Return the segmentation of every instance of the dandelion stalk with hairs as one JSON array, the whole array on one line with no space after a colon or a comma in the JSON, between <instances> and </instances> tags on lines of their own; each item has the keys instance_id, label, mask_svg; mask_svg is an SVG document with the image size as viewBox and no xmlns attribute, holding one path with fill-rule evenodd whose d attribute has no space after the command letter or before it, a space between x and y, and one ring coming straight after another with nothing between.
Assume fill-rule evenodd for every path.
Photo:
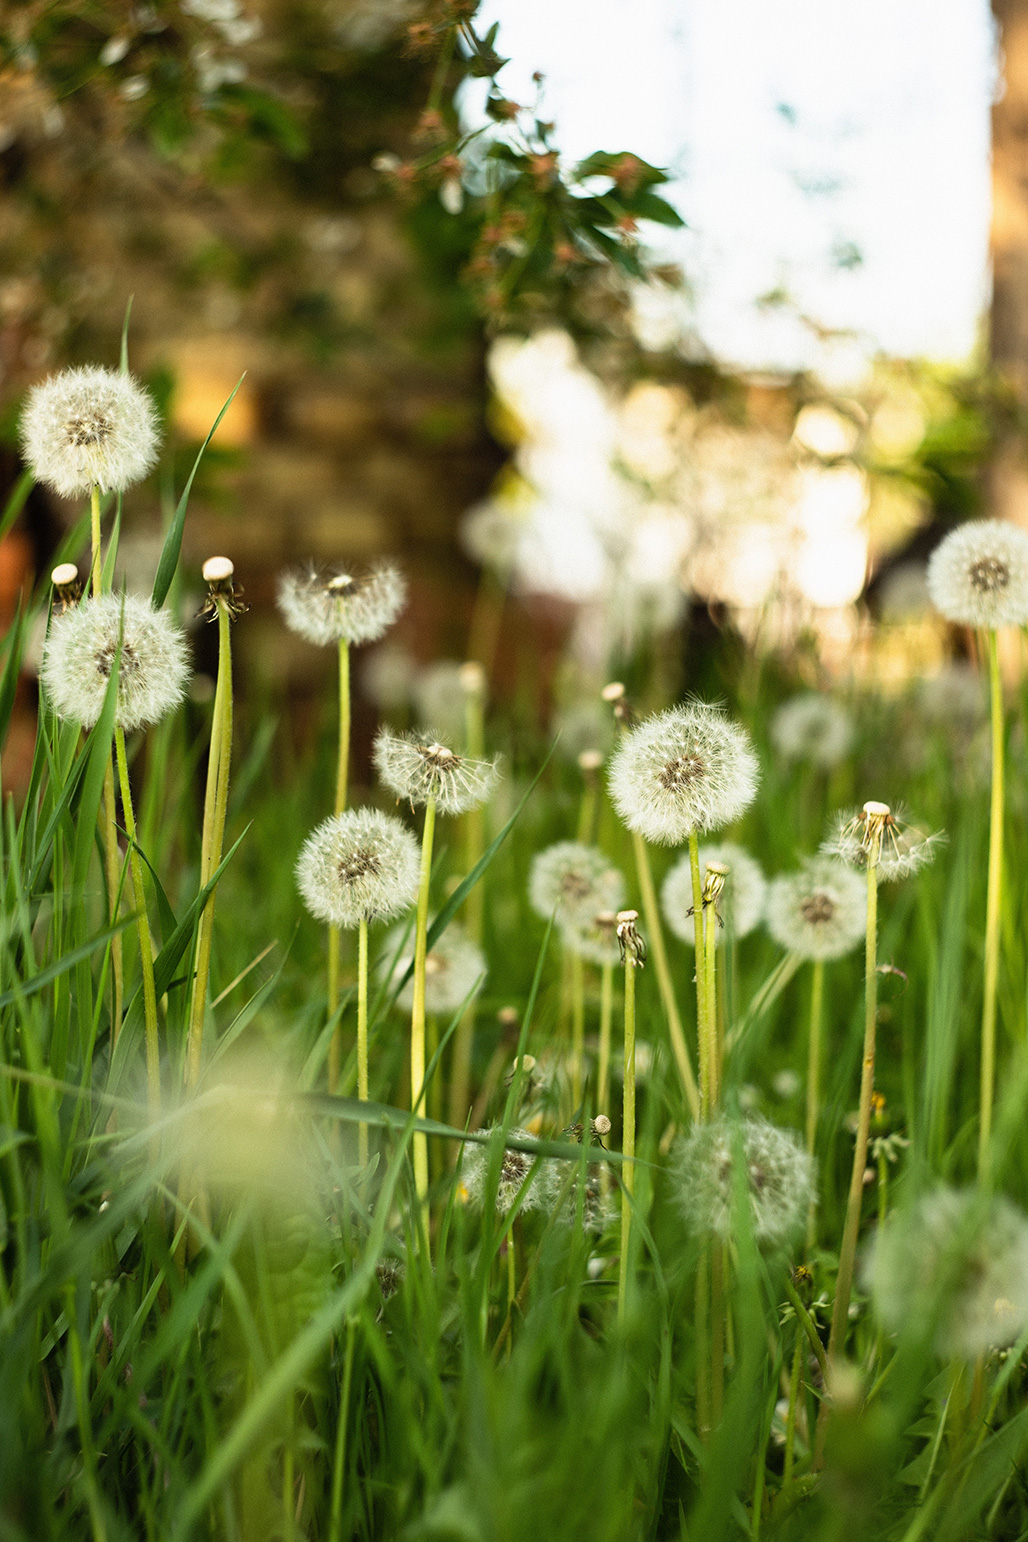
<instances>
[{"instance_id":1,"label":"dandelion stalk with hairs","mask_svg":"<svg viewBox=\"0 0 1028 1542\"><path fill-rule=\"evenodd\" d=\"M638 911L625 909L617 914L617 935L625 972L624 1007L624 1063L622 1147L625 1159L622 1170L622 1197L618 1300L618 1320L624 1321L631 1257L632 1207L635 1184L636 1120L636 1001L635 982L636 970L644 964L646 956L645 944L637 929Z\"/></svg>"}]
</instances>

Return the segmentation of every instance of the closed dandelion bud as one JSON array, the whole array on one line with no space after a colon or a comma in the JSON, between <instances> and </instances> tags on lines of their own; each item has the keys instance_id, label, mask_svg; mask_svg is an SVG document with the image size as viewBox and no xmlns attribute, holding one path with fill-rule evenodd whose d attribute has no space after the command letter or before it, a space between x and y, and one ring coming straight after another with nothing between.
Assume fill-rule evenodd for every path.
<instances>
[{"instance_id":1,"label":"closed dandelion bud","mask_svg":"<svg viewBox=\"0 0 1028 1542\"><path fill-rule=\"evenodd\" d=\"M618 909L624 897L624 878L598 848L577 842L565 841L553 844L537 854L532 863L529 879L529 897L532 907L539 916L547 920L554 914L561 927L587 926L598 913Z\"/></svg>"},{"instance_id":2,"label":"closed dandelion bud","mask_svg":"<svg viewBox=\"0 0 1028 1542\"><path fill-rule=\"evenodd\" d=\"M876 1312L887 1329L896 1332L924 1333L926 1324L934 1325L933 1346L941 1357L973 1360L991 1349L1009 1345L1028 1325L1028 1218L1004 1196L941 1187L922 1196L910 1211L890 1214L876 1236L868 1272Z\"/></svg>"},{"instance_id":3,"label":"closed dandelion bud","mask_svg":"<svg viewBox=\"0 0 1028 1542\"><path fill-rule=\"evenodd\" d=\"M846 758L854 741L854 725L850 713L831 697L820 693L811 692L795 696L781 705L772 718L770 726L771 741L781 757L788 762L806 762L824 769L832 768Z\"/></svg>"},{"instance_id":4,"label":"closed dandelion bud","mask_svg":"<svg viewBox=\"0 0 1028 1542\"><path fill-rule=\"evenodd\" d=\"M769 1250L784 1247L802 1233L815 1192L813 1161L792 1132L780 1129L760 1117L750 1116L736 1122L724 1117L695 1125L686 1137L677 1142L675 1168L678 1201L691 1230L728 1240L737 1228L736 1161L742 1159L746 1182L740 1186L748 1197L752 1232L758 1245Z\"/></svg>"},{"instance_id":5,"label":"closed dandelion bud","mask_svg":"<svg viewBox=\"0 0 1028 1542\"><path fill-rule=\"evenodd\" d=\"M278 604L288 627L314 644L324 646L335 643L361 644L374 641L381 637L402 609L406 596L406 584L400 572L390 564L380 564L365 574L355 575L342 571L324 573L313 569L306 572L289 572L279 577Z\"/></svg>"},{"instance_id":6,"label":"closed dandelion bud","mask_svg":"<svg viewBox=\"0 0 1028 1542\"><path fill-rule=\"evenodd\" d=\"M504 1216L510 1211L525 1181L533 1174L521 1202L520 1211L551 1208L555 1192L554 1163L506 1145L500 1163L495 1203L497 1212ZM484 1205L493 1153L489 1145L465 1143L461 1172L461 1180L467 1203L479 1210ZM526 1129L514 1128L508 1131L508 1139L532 1141L534 1136Z\"/></svg>"},{"instance_id":7,"label":"closed dandelion bud","mask_svg":"<svg viewBox=\"0 0 1028 1542\"><path fill-rule=\"evenodd\" d=\"M372 921L390 919L410 908L416 898L420 867L420 851L417 841L396 817L368 808L350 810L329 818L319 825L303 845L296 864L297 885L308 909L319 920L344 929L354 929L361 920Z\"/></svg>"},{"instance_id":8,"label":"closed dandelion bud","mask_svg":"<svg viewBox=\"0 0 1028 1542\"><path fill-rule=\"evenodd\" d=\"M768 885L760 865L745 849L731 842L703 844L699 849L700 874L713 863L723 865L728 871L717 908L726 926L716 929L719 943L729 937L740 938L752 932L764 917ZM670 929L687 944L694 947L695 937L691 864L686 856L668 871L662 886L661 899L664 915Z\"/></svg>"},{"instance_id":9,"label":"closed dandelion bud","mask_svg":"<svg viewBox=\"0 0 1028 1542\"><path fill-rule=\"evenodd\" d=\"M499 774L495 761L482 761L459 755L442 744L431 742L415 734L397 734L383 727L376 738L373 752L374 764L383 782L397 797L415 806L435 801L442 812L452 814L464 813L485 801L492 791Z\"/></svg>"},{"instance_id":10,"label":"closed dandelion bud","mask_svg":"<svg viewBox=\"0 0 1028 1542\"><path fill-rule=\"evenodd\" d=\"M451 1015L465 1005L483 986L487 970L485 956L459 923L452 920L427 953L425 968L425 1009L429 1015ZM394 929L387 940L384 961L387 967L400 946L402 951L391 970L389 984L394 987L411 965L414 957L414 936L410 935L404 945L402 930ZM413 977L399 994L398 1005L409 1011L413 1004Z\"/></svg>"},{"instance_id":11,"label":"closed dandelion bud","mask_svg":"<svg viewBox=\"0 0 1028 1542\"><path fill-rule=\"evenodd\" d=\"M767 926L773 940L802 959L825 960L839 958L853 950L864 938L867 924L867 885L861 876L832 857L822 856L809 860L799 872L778 877L770 883L767 900Z\"/></svg>"},{"instance_id":12,"label":"closed dandelion bud","mask_svg":"<svg viewBox=\"0 0 1028 1542\"><path fill-rule=\"evenodd\" d=\"M146 599L109 594L84 599L53 619L46 643L40 674L46 698L57 715L90 729L100 718L111 672L120 649L116 721L125 732L159 721L183 699L188 675L188 658L185 637L165 610L155 610Z\"/></svg>"},{"instance_id":13,"label":"closed dandelion bud","mask_svg":"<svg viewBox=\"0 0 1028 1542\"><path fill-rule=\"evenodd\" d=\"M720 828L738 818L755 798L759 769L747 732L729 720L720 708L701 703L690 703L648 718L623 736L611 759L609 777L611 796L619 815L628 827L656 844L681 845L690 835Z\"/></svg>"},{"instance_id":14,"label":"closed dandelion bud","mask_svg":"<svg viewBox=\"0 0 1028 1542\"><path fill-rule=\"evenodd\" d=\"M140 480L152 468L158 453L157 413L149 394L129 375L94 366L67 369L39 384L29 393L20 424L24 455L36 478L67 498L85 496L95 487L101 492L121 491Z\"/></svg>"},{"instance_id":15,"label":"closed dandelion bud","mask_svg":"<svg viewBox=\"0 0 1028 1542\"><path fill-rule=\"evenodd\" d=\"M914 873L932 862L945 837L941 832L925 833L906 823L900 814L894 814L886 804L869 800L857 814L839 814L834 830L821 849L824 854L835 856L852 865L867 868L870 857L875 857L878 880L893 881Z\"/></svg>"},{"instance_id":16,"label":"closed dandelion bud","mask_svg":"<svg viewBox=\"0 0 1028 1542\"><path fill-rule=\"evenodd\" d=\"M1007 521L994 519L965 523L948 534L933 553L928 565L927 578L930 598L941 614L952 622L989 629L1028 622L1028 532Z\"/></svg>"}]
</instances>

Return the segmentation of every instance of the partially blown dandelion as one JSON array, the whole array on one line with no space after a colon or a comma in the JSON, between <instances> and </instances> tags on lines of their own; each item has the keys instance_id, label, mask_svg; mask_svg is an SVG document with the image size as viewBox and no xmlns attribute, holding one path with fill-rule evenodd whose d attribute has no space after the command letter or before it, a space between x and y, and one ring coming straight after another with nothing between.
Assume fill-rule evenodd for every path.
<instances>
[{"instance_id":1,"label":"partially blown dandelion","mask_svg":"<svg viewBox=\"0 0 1028 1542\"><path fill-rule=\"evenodd\" d=\"M365 808L351 810L324 820L304 843L296 864L298 887L308 909L317 919L348 930L357 927L361 920L372 921L393 918L411 907L416 897L420 862L419 846L413 835L392 815Z\"/></svg>"},{"instance_id":2,"label":"partially blown dandelion","mask_svg":"<svg viewBox=\"0 0 1028 1542\"><path fill-rule=\"evenodd\" d=\"M496 783L498 772L495 762L479 760L459 755L444 745L426 740L414 734L396 734L383 727L376 738L373 755L376 768L383 782L397 797L415 806L435 803L442 812L454 815L464 813L485 801Z\"/></svg>"},{"instance_id":3,"label":"partially blown dandelion","mask_svg":"<svg viewBox=\"0 0 1028 1542\"><path fill-rule=\"evenodd\" d=\"M853 720L845 708L831 697L811 691L795 696L783 703L774 714L770 726L770 737L775 748L785 761L808 762L824 769L833 767L844 759L853 744L854 734Z\"/></svg>"},{"instance_id":4,"label":"partially blown dandelion","mask_svg":"<svg viewBox=\"0 0 1028 1542\"><path fill-rule=\"evenodd\" d=\"M406 584L400 572L390 564L380 564L361 576L342 571L325 573L312 569L305 572L289 572L280 577L278 589L279 607L288 626L314 644L324 646L334 643L361 644L374 641L382 636L401 610L406 599Z\"/></svg>"},{"instance_id":5,"label":"partially blown dandelion","mask_svg":"<svg viewBox=\"0 0 1028 1542\"><path fill-rule=\"evenodd\" d=\"M496 1209L503 1216L509 1212L527 1179L533 1174L519 1207L522 1211L552 1208L555 1196L555 1178L554 1163L506 1145L500 1160L496 1196ZM465 1145L461 1176L467 1203L480 1209L485 1202L490 1168L494 1159L490 1146L470 1142ZM508 1139L531 1141L535 1138L527 1130L515 1128L508 1131Z\"/></svg>"},{"instance_id":6,"label":"partially blown dandelion","mask_svg":"<svg viewBox=\"0 0 1028 1542\"><path fill-rule=\"evenodd\" d=\"M657 844L674 845L683 843L691 835L720 828L738 818L755 798L759 769L747 732L729 720L719 707L701 703L689 703L649 718L623 736L612 757L609 776L610 791L615 807L628 828Z\"/></svg>"},{"instance_id":7,"label":"partially blown dandelion","mask_svg":"<svg viewBox=\"0 0 1028 1542\"><path fill-rule=\"evenodd\" d=\"M856 814L844 813L838 816L835 829L821 847L823 854L837 857L854 866L864 868L868 866L872 846L876 846L875 866L879 880L892 881L911 875L931 863L946 838L941 832L925 833L906 823L900 815L894 815L885 803L869 802Z\"/></svg>"},{"instance_id":8,"label":"partially blown dandelion","mask_svg":"<svg viewBox=\"0 0 1028 1542\"><path fill-rule=\"evenodd\" d=\"M110 677L120 647L116 721L125 733L160 720L182 700L188 675L188 655L184 636L165 610L155 610L146 599L110 594L87 598L53 618L43 657L41 675L44 692L55 713L90 729L100 717Z\"/></svg>"},{"instance_id":9,"label":"partially blown dandelion","mask_svg":"<svg viewBox=\"0 0 1028 1542\"><path fill-rule=\"evenodd\" d=\"M760 1246L771 1249L788 1245L803 1229L814 1193L814 1169L812 1160L791 1131L783 1130L758 1117L748 1117L737 1123L723 1116L697 1125L678 1143L676 1164L677 1198L691 1230L725 1239L733 1236L736 1214L736 1159L740 1156L745 1168L745 1190L748 1195L753 1236Z\"/></svg>"},{"instance_id":10,"label":"partially blown dandelion","mask_svg":"<svg viewBox=\"0 0 1028 1542\"><path fill-rule=\"evenodd\" d=\"M131 376L101 367L91 366L68 369L40 383L29 394L20 425L25 456L36 478L67 498L86 496L94 487L101 492L120 491L140 480L153 467L158 451L157 413L149 395Z\"/></svg>"},{"instance_id":11,"label":"partially blown dandelion","mask_svg":"<svg viewBox=\"0 0 1028 1542\"><path fill-rule=\"evenodd\" d=\"M1007 521L994 519L964 523L948 534L933 553L928 566L928 588L933 603L945 618L960 624L989 629L1028 622L1028 532Z\"/></svg>"},{"instance_id":12,"label":"partially blown dandelion","mask_svg":"<svg viewBox=\"0 0 1028 1542\"><path fill-rule=\"evenodd\" d=\"M798 957L818 961L842 957L858 945L865 935L867 920L866 882L856 873L832 857L820 856L808 861L799 872L778 877L770 883L767 900L767 928L774 940Z\"/></svg>"},{"instance_id":13,"label":"partially blown dandelion","mask_svg":"<svg viewBox=\"0 0 1028 1542\"><path fill-rule=\"evenodd\" d=\"M727 925L718 934L719 940L731 936L741 938L754 930L764 917L768 885L759 863L743 848L731 842L702 845L699 850L700 872L712 862L726 865L728 872L718 910ZM692 947L695 942L691 861L686 857L669 870L662 887L661 898L665 918L672 931Z\"/></svg>"}]
</instances>

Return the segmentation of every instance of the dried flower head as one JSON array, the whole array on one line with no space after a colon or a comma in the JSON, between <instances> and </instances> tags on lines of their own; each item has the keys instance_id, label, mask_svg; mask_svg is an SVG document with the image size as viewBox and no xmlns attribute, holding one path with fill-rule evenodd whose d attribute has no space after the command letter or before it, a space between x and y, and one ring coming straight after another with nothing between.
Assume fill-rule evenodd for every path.
<instances>
[{"instance_id":1,"label":"dried flower head","mask_svg":"<svg viewBox=\"0 0 1028 1542\"><path fill-rule=\"evenodd\" d=\"M877 1234L868 1272L876 1311L888 1330L923 1331L925 1323L934 1324L934 1347L941 1356L971 1360L993 1348L1010 1344L1028 1325L1028 1218L1003 1196L940 1187L922 1196L909 1212L893 1211Z\"/></svg>"},{"instance_id":2,"label":"dried flower head","mask_svg":"<svg viewBox=\"0 0 1028 1542\"><path fill-rule=\"evenodd\" d=\"M621 963L627 966L641 967L645 964L647 956L646 940L637 928L639 913L636 909L625 909L617 912L615 919L615 933L617 938Z\"/></svg>"},{"instance_id":3,"label":"dried flower head","mask_svg":"<svg viewBox=\"0 0 1028 1542\"><path fill-rule=\"evenodd\" d=\"M442 660L426 667L415 676L411 692L417 719L431 734L454 740L464 739L468 701L483 698L485 683L484 672L479 664Z\"/></svg>"},{"instance_id":4,"label":"dried flower head","mask_svg":"<svg viewBox=\"0 0 1028 1542\"><path fill-rule=\"evenodd\" d=\"M420 869L420 851L416 839L395 816L366 808L345 811L322 822L306 840L296 863L297 885L308 909L319 920L349 930L363 920L372 921L393 918L411 907L416 896Z\"/></svg>"},{"instance_id":5,"label":"dried flower head","mask_svg":"<svg viewBox=\"0 0 1028 1542\"><path fill-rule=\"evenodd\" d=\"M36 478L67 499L87 495L94 486L102 492L121 491L140 480L153 467L158 451L157 414L150 396L130 375L94 366L67 369L39 384L30 391L20 423L24 454Z\"/></svg>"},{"instance_id":6,"label":"dried flower head","mask_svg":"<svg viewBox=\"0 0 1028 1542\"><path fill-rule=\"evenodd\" d=\"M729 937L741 938L754 930L764 917L768 884L760 865L745 849L731 842L703 844L698 851L701 876L711 863L723 864L729 870L717 908L725 926L717 929L718 940L722 941ZM671 930L690 946L694 946L695 934L691 865L687 855L669 870L662 887L661 898L664 915Z\"/></svg>"},{"instance_id":7,"label":"dried flower head","mask_svg":"<svg viewBox=\"0 0 1028 1542\"><path fill-rule=\"evenodd\" d=\"M850 751L854 738L854 725L850 713L839 703L828 695L812 692L798 695L783 703L774 714L770 726L770 736L774 746L784 760L807 762L826 770L840 763Z\"/></svg>"},{"instance_id":8,"label":"dried flower head","mask_svg":"<svg viewBox=\"0 0 1028 1542\"><path fill-rule=\"evenodd\" d=\"M278 588L279 607L288 626L316 645L323 646L342 641L352 644L372 642L381 637L402 609L406 596L406 584L400 572L390 564L379 564L363 575L355 575L342 570L324 573L312 568L305 572L288 572L280 576Z\"/></svg>"},{"instance_id":9,"label":"dried flower head","mask_svg":"<svg viewBox=\"0 0 1028 1542\"><path fill-rule=\"evenodd\" d=\"M482 988L487 971L486 961L482 952L458 922L452 920L427 953L425 971L425 1007L429 1015L449 1015L460 1009ZM404 936L404 928L395 928L387 937L383 963L390 970L389 983L394 987L409 969L414 957L414 933ZM413 979L409 979L398 997L400 1007L409 1011L413 1004ZM393 963L398 948L402 951Z\"/></svg>"},{"instance_id":10,"label":"dried flower head","mask_svg":"<svg viewBox=\"0 0 1028 1542\"><path fill-rule=\"evenodd\" d=\"M610 763L609 784L614 805L626 825L652 842L669 845L682 844L692 832L701 833L722 827L740 816L756 795L759 767L747 734L717 707L697 702L671 709L646 720L622 736Z\"/></svg>"},{"instance_id":11,"label":"dried flower head","mask_svg":"<svg viewBox=\"0 0 1028 1542\"><path fill-rule=\"evenodd\" d=\"M945 837L941 832L927 834L907 824L884 803L869 800L857 814L839 814L834 832L822 845L822 852L859 867L867 867L873 856L879 880L891 881L914 873L932 862Z\"/></svg>"},{"instance_id":12,"label":"dried flower head","mask_svg":"<svg viewBox=\"0 0 1028 1542\"><path fill-rule=\"evenodd\" d=\"M53 710L61 717L91 728L100 718L109 681L120 648L116 722L127 732L160 720L183 699L188 675L188 655L184 636L166 610L155 610L146 599L109 593L85 599L54 617L47 638L40 672L45 694Z\"/></svg>"},{"instance_id":13,"label":"dried flower head","mask_svg":"<svg viewBox=\"0 0 1028 1542\"><path fill-rule=\"evenodd\" d=\"M497 1211L502 1215L509 1213L523 1185L531 1178L520 1205L522 1211L551 1208L555 1195L555 1164L551 1161L505 1145L500 1162L495 1202ZM467 1142L464 1149L461 1171L461 1183L467 1203L477 1208L483 1207L493 1156L492 1146ZM508 1132L508 1139L532 1141L535 1137L526 1129L514 1128Z\"/></svg>"},{"instance_id":14,"label":"dried flower head","mask_svg":"<svg viewBox=\"0 0 1028 1542\"><path fill-rule=\"evenodd\" d=\"M737 1122L723 1116L707 1123L696 1124L676 1147L677 1197L691 1230L727 1238L732 1235L737 1204L735 1170L737 1155L745 1165L745 1186L750 1202L750 1221L757 1244L769 1250L789 1244L803 1229L815 1191L813 1161L792 1132L781 1129L758 1116L749 1116Z\"/></svg>"},{"instance_id":15,"label":"dried flower head","mask_svg":"<svg viewBox=\"0 0 1028 1542\"><path fill-rule=\"evenodd\" d=\"M529 897L532 907L538 915L547 920L554 914L561 927L589 924L598 913L620 908L624 894L624 878L597 847L571 841L554 843L537 854L532 863L529 879Z\"/></svg>"},{"instance_id":16,"label":"dried flower head","mask_svg":"<svg viewBox=\"0 0 1028 1542\"><path fill-rule=\"evenodd\" d=\"M1028 532L1007 521L995 519L965 523L949 533L932 554L928 567L928 587L933 604L949 621L989 629L1028 622Z\"/></svg>"},{"instance_id":17,"label":"dried flower head","mask_svg":"<svg viewBox=\"0 0 1028 1542\"><path fill-rule=\"evenodd\" d=\"M400 798L415 806L435 801L443 813L460 814L483 803L493 790L499 773L495 761L482 761L459 755L447 747L414 734L397 734L383 727L376 737L373 754L374 763L382 782Z\"/></svg>"},{"instance_id":18,"label":"dried flower head","mask_svg":"<svg viewBox=\"0 0 1028 1542\"><path fill-rule=\"evenodd\" d=\"M768 930L777 943L804 959L825 960L842 957L858 945L865 936L867 923L867 889L865 879L833 857L819 856L807 861L799 872L777 877L769 886L766 914Z\"/></svg>"}]
</instances>

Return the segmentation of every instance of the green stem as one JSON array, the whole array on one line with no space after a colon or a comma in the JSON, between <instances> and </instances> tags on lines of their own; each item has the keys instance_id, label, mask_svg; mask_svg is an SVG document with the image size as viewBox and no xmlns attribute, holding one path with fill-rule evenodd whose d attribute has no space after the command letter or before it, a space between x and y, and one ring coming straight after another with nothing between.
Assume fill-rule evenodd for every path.
<instances>
[{"instance_id":1,"label":"green stem","mask_svg":"<svg viewBox=\"0 0 1028 1542\"><path fill-rule=\"evenodd\" d=\"M609 1068L613 1005L613 963L606 962L602 965L601 986L598 1063L596 1106L597 1112L606 1113L609 1090Z\"/></svg>"},{"instance_id":2,"label":"green stem","mask_svg":"<svg viewBox=\"0 0 1028 1542\"><path fill-rule=\"evenodd\" d=\"M146 899L140 862L135 853L136 828L128 772L124 733L120 725L115 726L115 746L125 828L129 839L128 862L135 906L138 914L137 922L143 986L149 1113L153 1120L159 1115L160 1092L159 1036L152 945L146 906Z\"/></svg>"},{"instance_id":3,"label":"green stem","mask_svg":"<svg viewBox=\"0 0 1028 1542\"><path fill-rule=\"evenodd\" d=\"M836 1364L844 1349L863 1197L874 1077L877 1006L877 843L873 843L867 857L867 925L865 959L865 1024L857 1131L836 1286L828 1353L829 1366ZM831 1397L829 1385L819 1413L815 1454L815 1467L822 1461Z\"/></svg>"},{"instance_id":4,"label":"green stem","mask_svg":"<svg viewBox=\"0 0 1028 1542\"><path fill-rule=\"evenodd\" d=\"M571 952L572 1028L572 1112L577 1115L582 1101L584 1078L584 1029L585 1015L584 992L584 965L580 953Z\"/></svg>"},{"instance_id":5,"label":"green stem","mask_svg":"<svg viewBox=\"0 0 1028 1542\"><path fill-rule=\"evenodd\" d=\"M91 488L91 556L90 573L92 593L94 597L100 595L102 576L102 549L100 497L98 486L94 484Z\"/></svg>"},{"instance_id":6,"label":"green stem","mask_svg":"<svg viewBox=\"0 0 1028 1542\"><path fill-rule=\"evenodd\" d=\"M711 1268L711 1423L714 1430L720 1425L723 1413L725 1345L725 1255L723 1243L715 1237L712 1245Z\"/></svg>"},{"instance_id":7,"label":"green stem","mask_svg":"<svg viewBox=\"0 0 1028 1542\"><path fill-rule=\"evenodd\" d=\"M711 1429L710 1348L710 1263L709 1244L705 1243L701 1250L697 1265L695 1288L696 1390L697 1427L702 1439L707 1440Z\"/></svg>"},{"instance_id":8,"label":"green stem","mask_svg":"<svg viewBox=\"0 0 1028 1542\"><path fill-rule=\"evenodd\" d=\"M429 896L436 811L436 801L432 799L426 804L422 845L420 877L417 907L410 1056L412 1110L423 1118L425 1109L426 1028L425 1023L425 981ZM428 1192L428 1159L426 1135L416 1130L412 1140L413 1161L416 1191L423 1204Z\"/></svg>"},{"instance_id":9,"label":"green stem","mask_svg":"<svg viewBox=\"0 0 1028 1542\"><path fill-rule=\"evenodd\" d=\"M336 777L334 812L338 816L347 806L351 727L350 650L348 641L340 639L338 645L339 732ZM328 932L327 959L327 1006L329 1019L333 1017L339 1005L341 935L339 927L330 925ZM329 1048L328 1069L328 1087L330 1094L336 1091L340 1074L342 1052L341 1025L336 1023Z\"/></svg>"},{"instance_id":10,"label":"green stem","mask_svg":"<svg viewBox=\"0 0 1028 1542\"><path fill-rule=\"evenodd\" d=\"M220 597L217 602L219 633L219 663L208 765L203 838L206 848L201 851L200 887L205 887L221 863L226 818L233 729L233 705L230 606ZM212 947L216 890L208 898L199 920L195 970L192 988L185 1068L185 1085L190 1088L199 1079Z\"/></svg>"},{"instance_id":11,"label":"green stem","mask_svg":"<svg viewBox=\"0 0 1028 1542\"><path fill-rule=\"evenodd\" d=\"M688 836L693 899L693 913L697 1010L697 1032L699 1056L699 1116L704 1119L709 1118L713 1107L712 1090L713 1066L710 1051L710 1040L707 1008L705 942L703 913L702 882L699 863L698 840L694 831Z\"/></svg>"},{"instance_id":12,"label":"green stem","mask_svg":"<svg viewBox=\"0 0 1028 1542\"><path fill-rule=\"evenodd\" d=\"M367 1101L369 1096L368 1083L368 922L366 916L360 916L358 942L358 1004L357 1027L357 1066L358 1100ZM358 1127L359 1149L359 1162L362 1168L366 1166L368 1159L368 1126L362 1122Z\"/></svg>"},{"instance_id":13,"label":"green stem","mask_svg":"<svg viewBox=\"0 0 1028 1542\"><path fill-rule=\"evenodd\" d=\"M816 959L813 964L809 1031L806 1109L806 1147L809 1154L814 1155L820 1109L820 1077L822 1042L824 960ZM808 1214L807 1241L808 1251L813 1247L816 1233L816 1208L812 1199Z\"/></svg>"},{"instance_id":14,"label":"green stem","mask_svg":"<svg viewBox=\"0 0 1028 1542\"><path fill-rule=\"evenodd\" d=\"M468 1003L454 1034L448 1102L449 1123L463 1128L471 1103L471 1083L476 1015L475 999ZM469 758L478 759L484 755L484 701L482 691L468 691L465 700L465 747ZM485 843L485 809L478 805L464 814L464 873L473 872L482 855ZM475 943L482 943L484 890L481 880L470 892L465 903L464 918L468 934Z\"/></svg>"},{"instance_id":15,"label":"green stem","mask_svg":"<svg viewBox=\"0 0 1028 1542\"><path fill-rule=\"evenodd\" d=\"M625 1315L630 1259L632 1211L631 1197L634 1193L634 1168L636 1123L635 1006L635 986L636 962L633 949L626 950L624 998L624 1084L622 1149L626 1159L622 1165L622 1196L618 1302L618 1319L623 1322Z\"/></svg>"},{"instance_id":16,"label":"green stem","mask_svg":"<svg viewBox=\"0 0 1028 1542\"><path fill-rule=\"evenodd\" d=\"M689 1057L668 963L659 908L646 844L639 832L633 832L633 844L647 938L668 1025L672 1049L691 1114L695 1119L700 1113L700 1100Z\"/></svg>"},{"instance_id":17,"label":"green stem","mask_svg":"<svg viewBox=\"0 0 1028 1542\"><path fill-rule=\"evenodd\" d=\"M346 1457L346 1443L356 1330L354 1323L347 1323L342 1386L340 1397L332 1477L328 1542L343 1542L342 1517L343 1483Z\"/></svg>"},{"instance_id":18,"label":"green stem","mask_svg":"<svg viewBox=\"0 0 1028 1542\"><path fill-rule=\"evenodd\" d=\"M116 827L116 808L113 766L109 763L105 770L103 790L103 825L106 873L111 907L110 921L113 926L116 919L114 909L120 885L120 868L121 860ZM93 597L101 594L102 572L102 541L100 496L98 486L91 486L90 503L91 539L90 581ZM123 957L122 938L119 932L112 938L113 990L112 1023L112 1042L116 1043L120 1032L123 1000Z\"/></svg>"},{"instance_id":19,"label":"green stem","mask_svg":"<svg viewBox=\"0 0 1028 1542\"><path fill-rule=\"evenodd\" d=\"M790 1376L785 1441L782 1487L785 1488L791 1480L794 1460L794 1451L804 1336L800 1325L797 1320L796 1337Z\"/></svg>"},{"instance_id":20,"label":"green stem","mask_svg":"<svg viewBox=\"0 0 1028 1542\"><path fill-rule=\"evenodd\" d=\"M716 931L717 915L714 903L708 903L701 912L704 935L703 955L705 1011L708 1037L708 1050L710 1069L710 1096L712 1113L719 1106L721 1094L723 1041L718 1029L716 973L717 941Z\"/></svg>"},{"instance_id":21,"label":"green stem","mask_svg":"<svg viewBox=\"0 0 1028 1542\"><path fill-rule=\"evenodd\" d=\"M995 1056L1002 886L1004 797L1004 712L996 631L987 632L990 680L992 766L984 973L984 991L981 1031L981 1071L978 1161L979 1178L984 1183L989 1177L991 1130L995 1075Z\"/></svg>"}]
</instances>

